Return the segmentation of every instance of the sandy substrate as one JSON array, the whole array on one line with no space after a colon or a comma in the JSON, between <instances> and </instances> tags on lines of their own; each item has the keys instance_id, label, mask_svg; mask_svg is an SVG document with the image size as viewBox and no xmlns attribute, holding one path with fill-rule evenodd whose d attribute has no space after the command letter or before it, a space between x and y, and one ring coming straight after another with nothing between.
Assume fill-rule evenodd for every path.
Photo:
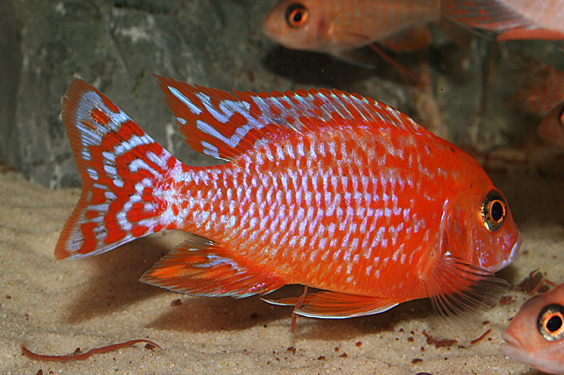
<instances>
[{"instance_id":1,"label":"sandy substrate","mask_svg":"<svg viewBox=\"0 0 564 375\"><path fill-rule=\"evenodd\" d=\"M136 279L164 253L182 239L183 234L170 232L135 241L109 253L82 260L55 261L53 251L60 231L78 198L80 189L54 191L26 181L15 172L3 172L0 178L0 374L81 374L229 374L233 373L256 374L272 373L287 374L415 374L421 372L436 374L535 374L530 368L505 357L499 350L501 333L527 296L518 292L506 293L516 297L516 303L494 308L459 327L450 326L433 314L427 300L410 302L381 315L345 320L318 320L298 318L297 334L290 334L291 309L267 305L258 298L236 299L193 298L143 284ZM512 283L518 283L538 266L554 283L564 282L564 263L560 262L564 240L562 178L506 174L494 176L496 184L505 192L524 239L521 258L499 275ZM45 354L65 354L138 338L150 339L162 346L162 350L145 348L143 344L92 357L87 360L63 363L35 361L23 356L19 346L26 344L31 350ZM428 342L423 331L437 339L458 340L450 346L440 347ZM492 330L482 341L470 344L488 329ZM281 291L297 295L302 290L291 287ZM179 298L182 304L171 303Z\"/></svg>"}]
</instances>

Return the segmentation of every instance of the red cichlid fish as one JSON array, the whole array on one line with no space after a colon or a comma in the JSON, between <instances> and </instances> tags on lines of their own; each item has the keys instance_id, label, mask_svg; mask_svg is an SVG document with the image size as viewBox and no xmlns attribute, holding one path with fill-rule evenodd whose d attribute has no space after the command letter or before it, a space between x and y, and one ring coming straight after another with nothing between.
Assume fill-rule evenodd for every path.
<instances>
[{"instance_id":1,"label":"red cichlid fish","mask_svg":"<svg viewBox=\"0 0 564 375\"><path fill-rule=\"evenodd\" d=\"M398 50L417 50L426 46L432 36L425 23L440 20L440 0L359 0L355 1L341 0L280 0L269 12L262 26L263 33L273 41L291 49L307 50L327 53L348 59L347 52L376 41L388 47Z\"/></svg>"},{"instance_id":2,"label":"red cichlid fish","mask_svg":"<svg viewBox=\"0 0 564 375\"><path fill-rule=\"evenodd\" d=\"M468 26L501 33L497 37L498 41L529 39L559 40L564 39L564 0L442 0L441 7L443 14L455 21Z\"/></svg>"},{"instance_id":3,"label":"red cichlid fish","mask_svg":"<svg viewBox=\"0 0 564 375\"><path fill-rule=\"evenodd\" d=\"M561 284L552 290L544 294L536 296L525 302L517 314L512 320L502 336L506 343L501 344L501 349L504 354L516 360L533 366L539 370L551 374L564 374L564 284Z\"/></svg>"},{"instance_id":4,"label":"red cichlid fish","mask_svg":"<svg viewBox=\"0 0 564 375\"><path fill-rule=\"evenodd\" d=\"M202 244L184 243L170 252L141 278L145 282L192 295L241 297L266 294L287 284L300 284L325 290L309 294L297 314L323 318L342 318L379 313L407 300L431 297L438 311L449 315L461 308L484 307L506 283L492 274L516 259L521 239L504 198L475 160L459 149L425 130L401 112L368 98L335 90L232 94L220 90L191 85L156 76L185 139L194 150L228 162L220 166L186 167L145 133L132 120L100 92L83 81L75 78L63 100L62 118L83 183L82 194L56 245L55 258L79 257L102 253L134 239L169 228L193 233L206 239ZM286 299L277 303L295 303L297 299Z\"/></svg>"}]
</instances>

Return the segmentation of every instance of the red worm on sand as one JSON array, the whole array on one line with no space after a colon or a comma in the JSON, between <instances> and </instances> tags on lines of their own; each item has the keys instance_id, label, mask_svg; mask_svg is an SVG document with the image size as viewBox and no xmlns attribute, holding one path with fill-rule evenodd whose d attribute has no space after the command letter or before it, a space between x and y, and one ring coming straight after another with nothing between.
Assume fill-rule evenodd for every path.
<instances>
[{"instance_id":1,"label":"red worm on sand","mask_svg":"<svg viewBox=\"0 0 564 375\"><path fill-rule=\"evenodd\" d=\"M125 347L133 346L138 343L143 342L158 348L161 349L159 345L149 340L141 339L136 339L125 342L92 349L87 352L83 353L78 353L66 355L45 355L39 354L32 352L23 345L22 345L21 349L24 355L32 359L40 361L51 361L64 362L72 360L84 360L88 358L94 354L98 354L105 353Z\"/></svg>"},{"instance_id":2,"label":"red worm on sand","mask_svg":"<svg viewBox=\"0 0 564 375\"><path fill-rule=\"evenodd\" d=\"M478 342L484 339L491 331L491 329L489 329L479 337L471 341L470 342L471 345L473 345Z\"/></svg>"}]
</instances>

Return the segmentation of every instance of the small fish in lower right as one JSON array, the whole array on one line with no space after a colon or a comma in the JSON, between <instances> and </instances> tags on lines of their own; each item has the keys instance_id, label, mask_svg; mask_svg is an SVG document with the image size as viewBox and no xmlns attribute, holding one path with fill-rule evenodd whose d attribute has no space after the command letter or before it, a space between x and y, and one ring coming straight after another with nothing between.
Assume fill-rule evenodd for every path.
<instances>
[{"instance_id":1,"label":"small fish in lower right","mask_svg":"<svg viewBox=\"0 0 564 375\"><path fill-rule=\"evenodd\" d=\"M501 345L501 351L511 358L530 365L549 374L564 374L564 283L545 293L534 297L525 302L502 335L502 337L506 342Z\"/></svg>"}]
</instances>

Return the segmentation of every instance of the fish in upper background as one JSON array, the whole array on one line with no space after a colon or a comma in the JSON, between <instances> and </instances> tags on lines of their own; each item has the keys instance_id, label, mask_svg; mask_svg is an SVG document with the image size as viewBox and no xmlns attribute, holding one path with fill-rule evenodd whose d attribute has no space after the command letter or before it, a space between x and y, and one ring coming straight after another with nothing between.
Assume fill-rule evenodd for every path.
<instances>
[{"instance_id":1,"label":"fish in upper background","mask_svg":"<svg viewBox=\"0 0 564 375\"><path fill-rule=\"evenodd\" d=\"M551 110L543 119L539 125L537 131L541 138L545 141L561 149L564 149L564 102L558 105Z\"/></svg>"},{"instance_id":2,"label":"fish in upper background","mask_svg":"<svg viewBox=\"0 0 564 375\"><path fill-rule=\"evenodd\" d=\"M492 31L498 32L497 40L502 41L528 39L559 40L564 39L564 0L441 0L441 10L444 15L453 20L467 26Z\"/></svg>"},{"instance_id":3,"label":"fish in upper background","mask_svg":"<svg viewBox=\"0 0 564 375\"><path fill-rule=\"evenodd\" d=\"M561 284L547 293L535 296L525 302L502 335L502 337L506 342L501 345L501 349L504 354L516 360L533 366L539 370L551 374L564 374L564 284Z\"/></svg>"},{"instance_id":4,"label":"fish in upper background","mask_svg":"<svg viewBox=\"0 0 564 375\"><path fill-rule=\"evenodd\" d=\"M543 118L537 128L537 132L544 141L559 148L564 149L564 118L563 114L564 106L564 72L540 61L531 58L523 57L514 57L511 61L511 65L517 88L517 93L509 98L507 102L512 104L522 112L530 113Z\"/></svg>"},{"instance_id":5,"label":"fish in upper background","mask_svg":"<svg viewBox=\"0 0 564 375\"><path fill-rule=\"evenodd\" d=\"M509 66L514 78L517 92L509 100L517 105L521 111L541 116L545 116L554 108L564 101L564 72L536 59L522 56L512 56L509 62Z\"/></svg>"},{"instance_id":6,"label":"fish in upper background","mask_svg":"<svg viewBox=\"0 0 564 375\"><path fill-rule=\"evenodd\" d=\"M469 45L467 35L462 35L447 20L469 27L498 32L497 40L539 39L554 40L564 39L564 0L354 0L279 0L266 16L262 26L263 33L273 41L287 48L327 53L361 65L371 65L365 62L366 58L358 48L377 43L385 47L398 51L415 51L425 48L431 39L431 34L427 24L435 21L458 45Z\"/></svg>"},{"instance_id":7,"label":"fish in upper background","mask_svg":"<svg viewBox=\"0 0 564 375\"><path fill-rule=\"evenodd\" d=\"M516 259L521 239L505 199L475 160L458 148L427 131L399 111L368 98L335 90L259 93L226 92L156 76L186 142L199 152L228 162L220 166L194 167L184 165L141 130L131 119L99 91L78 78L72 82L63 100L62 117L83 184L82 194L56 245L55 258L74 258L103 253L145 235L168 229L190 232L203 238L179 245L144 274L142 281L191 295L244 297L267 294L287 284L302 284L323 290L309 294L296 312L309 317L342 318L380 313L406 301L430 296L437 310L446 315L487 305L507 284L493 274ZM297 299L289 298L274 303L296 304Z\"/></svg>"},{"instance_id":8,"label":"fish in upper background","mask_svg":"<svg viewBox=\"0 0 564 375\"><path fill-rule=\"evenodd\" d=\"M426 23L440 20L440 0L359 0L355 1L343 0L281 0L271 9L262 25L263 33L273 41L291 49L305 50L328 53L351 61L351 51L377 41L383 46L397 50L418 50L425 47L432 37Z\"/></svg>"}]
</instances>

